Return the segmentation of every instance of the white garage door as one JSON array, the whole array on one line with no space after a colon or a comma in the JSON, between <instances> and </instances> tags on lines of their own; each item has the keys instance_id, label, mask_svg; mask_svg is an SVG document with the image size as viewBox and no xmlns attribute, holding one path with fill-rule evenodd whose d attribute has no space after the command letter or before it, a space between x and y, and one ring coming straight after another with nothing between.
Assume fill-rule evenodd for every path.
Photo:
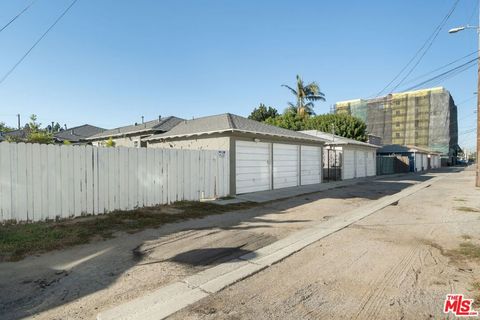
<instances>
[{"instance_id":1,"label":"white garage door","mask_svg":"<svg viewBox=\"0 0 480 320\"><path fill-rule=\"evenodd\" d=\"M422 154L422 162L423 170L427 170L428 168L428 155L424 154L423 156Z\"/></svg>"},{"instance_id":2,"label":"white garage door","mask_svg":"<svg viewBox=\"0 0 480 320\"><path fill-rule=\"evenodd\" d=\"M358 178L367 176L366 175L366 152L357 150L356 152L355 150L356 156L356 177Z\"/></svg>"},{"instance_id":3,"label":"white garage door","mask_svg":"<svg viewBox=\"0 0 480 320\"><path fill-rule=\"evenodd\" d=\"M376 174L376 152L374 151L368 151L367 154L367 176L375 176Z\"/></svg>"},{"instance_id":4,"label":"white garage door","mask_svg":"<svg viewBox=\"0 0 480 320\"><path fill-rule=\"evenodd\" d=\"M274 189L295 186L299 186L299 176L298 172L299 168L299 154L298 145L279 144L273 144L273 185Z\"/></svg>"},{"instance_id":5,"label":"white garage door","mask_svg":"<svg viewBox=\"0 0 480 320\"><path fill-rule=\"evenodd\" d=\"M343 180L355 178L355 152L352 150L344 149L343 168Z\"/></svg>"},{"instance_id":6,"label":"white garage door","mask_svg":"<svg viewBox=\"0 0 480 320\"><path fill-rule=\"evenodd\" d=\"M243 193L267 190L271 189L270 156L270 146L268 143L240 141L236 141L236 193L239 194Z\"/></svg>"},{"instance_id":7,"label":"white garage door","mask_svg":"<svg viewBox=\"0 0 480 320\"><path fill-rule=\"evenodd\" d=\"M415 165L416 171L421 171L422 169L422 155L417 153L416 155L415 153Z\"/></svg>"},{"instance_id":8,"label":"white garage door","mask_svg":"<svg viewBox=\"0 0 480 320\"><path fill-rule=\"evenodd\" d=\"M301 146L301 184L304 185L314 184L321 183L321 176L322 160L321 147L305 146Z\"/></svg>"}]
</instances>

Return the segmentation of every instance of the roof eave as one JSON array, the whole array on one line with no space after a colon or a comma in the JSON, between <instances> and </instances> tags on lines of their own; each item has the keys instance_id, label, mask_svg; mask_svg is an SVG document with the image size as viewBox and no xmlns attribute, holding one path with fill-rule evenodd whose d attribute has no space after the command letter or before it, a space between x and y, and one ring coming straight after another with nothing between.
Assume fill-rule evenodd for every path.
<instances>
[{"instance_id":1,"label":"roof eave","mask_svg":"<svg viewBox=\"0 0 480 320\"><path fill-rule=\"evenodd\" d=\"M223 130L218 130L206 132L202 132L187 134L176 135L160 136L152 136L141 140L145 141L149 141L147 142L166 140L178 138L187 138L196 136L209 135L213 134L230 132L232 133L236 132L241 133L254 134L266 136L279 137L289 139L305 141L314 142L324 144L325 141L317 139L311 139L307 137L304 138L302 137L289 136L270 133L257 132L253 131L236 129L227 129Z\"/></svg>"},{"instance_id":2,"label":"roof eave","mask_svg":"<svg viewBox=\"0 0 480 320\"><path fill-rule=\"evenodd\" d=\"M145 133L149 131L153 131L153 132L158 131L160 130L149 128L150 129L145 129L143 130L126 132L122 133L110 134L94 137L96 136L94 136L87 138L85 139L93 141L96 140L101 140L103 139L112 137L113 138L119 137L132 135L137 134Z\"/></svg>"}]
</instances>

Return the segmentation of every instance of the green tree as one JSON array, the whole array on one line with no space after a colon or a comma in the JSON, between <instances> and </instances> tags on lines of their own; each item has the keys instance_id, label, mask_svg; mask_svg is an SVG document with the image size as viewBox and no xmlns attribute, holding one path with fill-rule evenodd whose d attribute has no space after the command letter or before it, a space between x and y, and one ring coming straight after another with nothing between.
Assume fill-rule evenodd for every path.
<instances>
[{"instance_id":1,"label":"green tree","mask_svg":"<svg viewBox=\"0 0 480 320\"><path fill-rule=\"evenodd\" d=\"M284 84L283 86L290 90L292 94L296 97L296 103L288 102L289 109L296 110L296 113L303 117L314 114L313 108L315 101L325 101L325 95L321 92L319 86L315 81L305 85L301 77L298 74L296 77L296 89Z\"/></svg>"},{"instance_id":2,"label":"green tree","mask_svg":"<svg viewBox=\"0 0 480 320\"><path fill-rule=\"evenodd\" d=\"M304 117L295 112L297 111L287 109L284 114L278 116L274 118L268 118L265 123L283 128L296 131L304 130L305 126L305 117Z\"/></svg>"},{"instance_id":3,"label":"green tree","mask_svg":"<svg viewBox=\"0 0 480 320\"><path fill-rule=\"evenodd\" d=\"M279 115L277 110L274 108L269 106L268 108L262 103L260 103L259 107L254 109L250 115L249 114L248 118L256 121L263 122L269 118L273 118Z\"/></svg>"},{"instance_id":4,"label":"green tree","mask_svg":"<svg viewBox=\"0 0 480 320\"><path fill-rule=\"evenodd\" d=\"M49 144L53 143L53 136L49 133L45 131L38 131L36 132L29 132L29 134L27 136L27 141L25 142L36 143L45 144Z\"/></svg>"},{"instance_id":5,"label":"green tree","mask_svg":"<svg viewBox=\"0 0 480 320\"><path fill-rule=\"evenodd\" d=\"M0 132L7 132L14 131L15 129L6 125L4 122L0 122Z\"/></svg>"},{"instance_id":6,"label":"green tree","mask_svg":"<svg viewBox=\"0 0 480 320\"><path fill-rule=\"evenodd\" d=\"M305 130L317 130L325 132L330 132L334 131L335 134L344 137L360 141L367 141L367 128L365 123L361 120L357 118L347 114L325 114L307 118L305 121Z\"/></svg>"},{"instance_id":7,"label":"green tree","mask_svg":"<svg viewBox=\"0 0 480 320\"><path fill-rule=\"evenodd\" d=\"M30 116L30 120L29 123L25 126L32 132L36 132L40 131L40 129L41 123L37 122L37 115L33 114Z\"/></svg>"},{"instance_id":8,"label":"green tree","mask_svg":"<svg viewBox=\"0 0 480 320\"><path fill-rule=\"evenodd\" d=\"M53 127L52 130L52 132L56 133L60 131L61 131L62 128L58 122L56 122Z\"/></svg>"},{"instance_id":9,"label":"green tree","mask_svg":"<svg viewBox=\"0 0 480 320\"><path fill-rule=\"evenodd\" d=\"M37 117L34 113L30 116L30 120L28 124L26 125L25 130L28 130L26 142L34 143L49 144L53 143L53 138L52 134L51 134L45 130L41 129L41 125L42 124L37 121Z\"/></svg>"},{"instance_id":10,"label":"green tree","mask_svg":"<svg viewBox=\"0 0 480 320\"><path fill-rule=\"evenodd\" d=\"M116 142L111 138L113 137L109 137L109 139L105 142L105 146L108 147L114 147L116 146Z\"/></svg>"}]
</instances>

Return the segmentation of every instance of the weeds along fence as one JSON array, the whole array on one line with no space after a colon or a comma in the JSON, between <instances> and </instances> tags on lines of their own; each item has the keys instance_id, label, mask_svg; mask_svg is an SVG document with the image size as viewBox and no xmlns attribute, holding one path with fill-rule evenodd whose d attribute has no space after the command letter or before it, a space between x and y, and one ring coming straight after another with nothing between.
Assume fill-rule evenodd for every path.
<instances>
[{"instance_id":1,"label":"weeds along fence","mask_svg":"<svg viewBox=\"0 0 480 320\"><path fill-rule=\"evenodd\" d=\"M108 148L104 147L30 144L1 142L0 147L0 221L39 221L51 219L75 217L90 214L94 215L107 213L117 210L129 210L141 207L172 203L177 201L226 196L229 192L229 155L226 151L161 149L153 148Z\"/></svg>"}]
</instances>

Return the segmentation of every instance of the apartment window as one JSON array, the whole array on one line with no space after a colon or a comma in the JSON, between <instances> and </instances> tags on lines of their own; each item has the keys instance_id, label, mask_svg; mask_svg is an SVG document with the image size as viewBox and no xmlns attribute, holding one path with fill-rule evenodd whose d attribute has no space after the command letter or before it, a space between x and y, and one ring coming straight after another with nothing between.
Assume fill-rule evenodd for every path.
<instances>
[{"instance_id":1,"label":"apartment window","mask_svg":"<svg viewBox=\"0 0 480 320\"><path fill-rule=\"evenodd\" d=\"M400 138L400 133L397 132L396 134L396 138Z\"/></svg>"},{"instance_id":2,"label":"apartment window","mask_svg":"<svg viewBox=\"0 0 480 320\"><path fill-rule=\"evenodd\" d=\"M134 147L137 148L138 146L138 141L134 141Z\"/></svg>"},{"instance_id":3,"label":"apartment window","mask_svg":"<svg viewBox=\"0 0 480 320\"><path fill-rule=\"evenodd\" d=\"M417 104L421 103L421 97L415 97L415 103Z\"/></svg>"},{"instance_id":4,"label":"apartment window","mask_svg":"<svg viewBox=\"0 0 480 320\"><path fill-rule=\"evenodd\" d=\"M419 120L415 120L415 128L418 128L419 126Z\"/></svg>"},{"instance_id":5,"label":"apartment window","mask_svg":"<svg viewBox=\"0 0 480 320\"><path fill-rule=\"evenodd\" d=\"M418 138L419 134L418 132L415 132L415 138Z\"/></svg>"},{"instance_id":6,"label":"apartment window","mask_svg":"<svg viewBox=\"0 0 480 320\"><path fill-rule=\"evenodd\" d=\"M396 127L400 127L400 122L396 122Z\"/></svg>"},{"instance_id":7,"label":"apartment window","mask_svg":"<svg viewBox=\"0 0 480 320\"><path fill-rule=\"evenodd\" d=\"M395 103L396 105L400 105L400 100L396 100Z\"/></svg>"},{"instance_id":8,"label":"apartment window","mask_svg":"<svg viewBox=\"0 0 480 320\"><path fill-rule=\"evenodd\" d=\"M400 115L401 114L400 110L396 110L396 115Z\"/></svg>"}]
</instances>

